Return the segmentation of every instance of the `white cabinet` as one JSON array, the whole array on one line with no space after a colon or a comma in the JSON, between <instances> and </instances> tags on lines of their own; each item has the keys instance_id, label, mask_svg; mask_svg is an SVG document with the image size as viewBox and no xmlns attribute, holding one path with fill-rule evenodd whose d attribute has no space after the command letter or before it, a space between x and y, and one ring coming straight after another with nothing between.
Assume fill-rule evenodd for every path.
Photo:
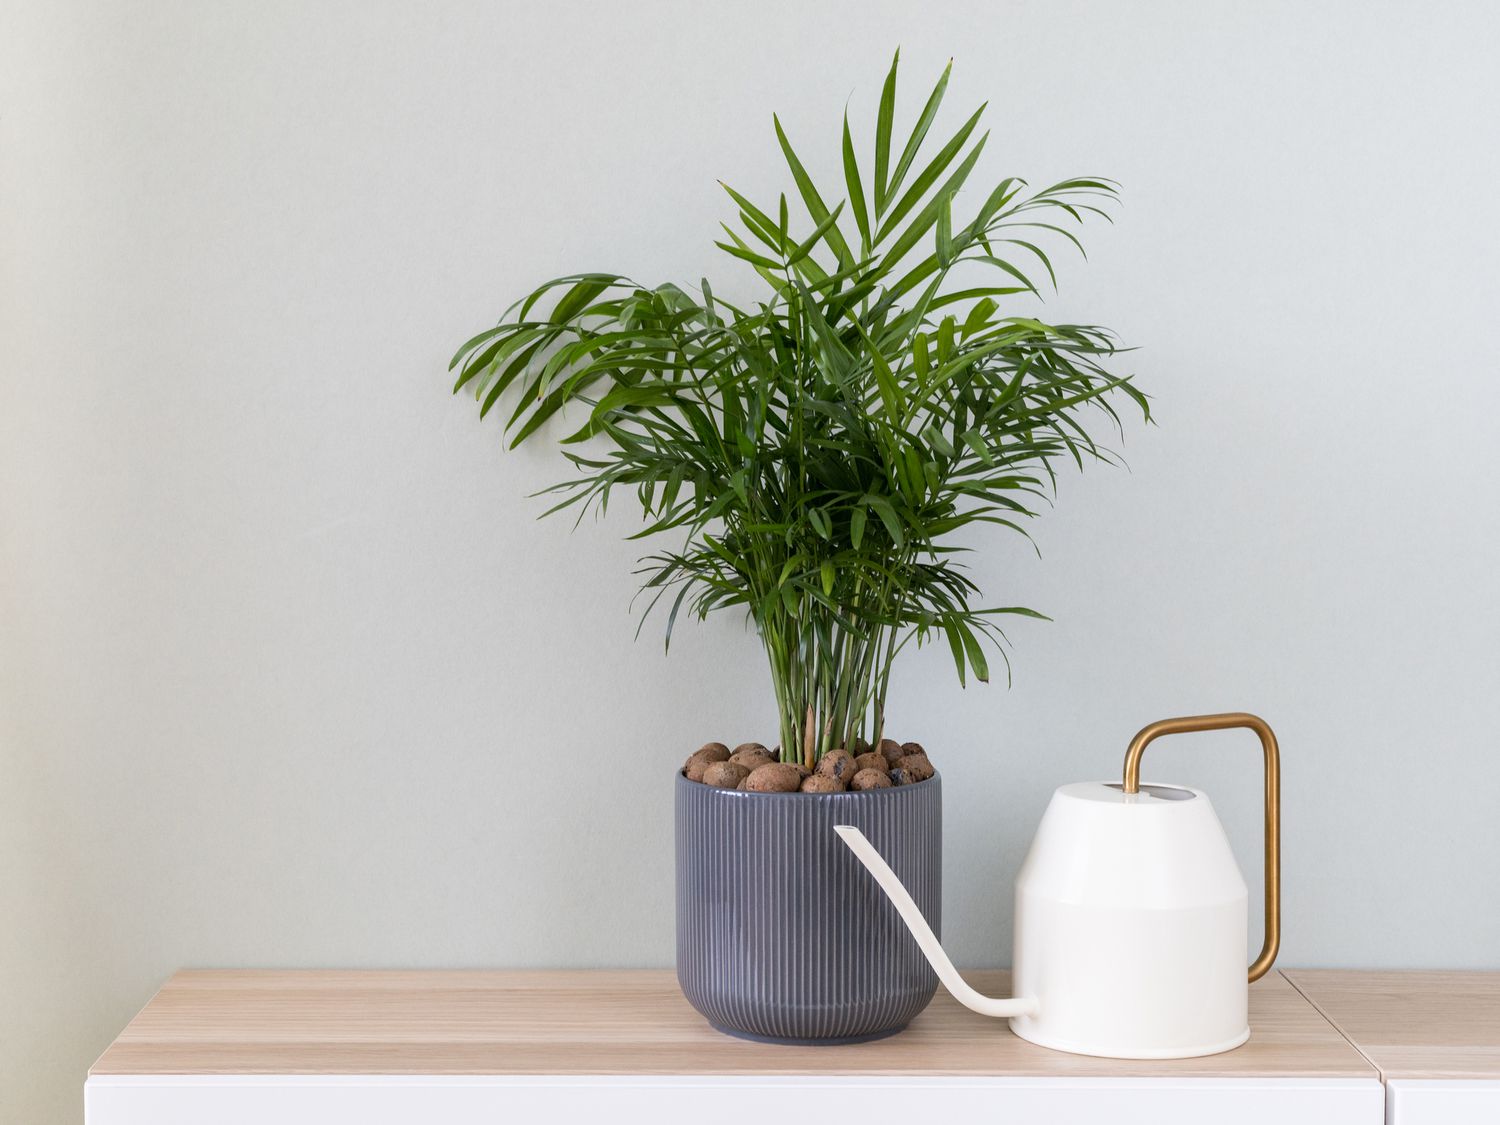
<instances>
[{"instance_id":1,"label":"white cabinet","mask_svg":"<svg viewBox=\"0 0 1500 1125\"><path fill-rule=\"evenodd\" d=\"M1405 1003L1400 975L1273 972L1250 987L1251 1041L1233 1051L1197 1059L1123 1061L1057 1053L1017 1039L1002 1022L973 1015L942 993L905 1033L874 1043L836 1047L785 1047L739 1041L714 1032L683 1000L671 973L649 971L499 972L311 972L211 971L179 973L166 984L95 1064L85 1087L86 1125L560 1125L593 1120L632 1125L798 1125L806 1121L884 1125L970 1122L997 1125L1438 1125L1500 1123L1500 1003L1486 1007L1489 986L1500 999L1500 974L1451 974L1450 1012ZM1414 1011L1429 1038L1399 1050L1383 1035L1392 1012L1409 1032ZM974 983L990 994L1007 994L1007 974L975 973ZM1429 1003L1434 977L1411 973ZM1469 1069L1459 1076L1421 1069L1458 1064ZM1459 1033L1477 1038L1465 1047L1443 1040ZM1361 1043L1352 1028L1369 1035L1376 1048Z\"/></svg>"},{"instance_id":2,"label":"white cabinet","mask_svg":"<svg viewBox=\"0 0 1500 1125\"><path fill-rule=\"evenodd\" d=\"M1387 1082L1387 1125L1487 1125L1500 1122L1500 1080L1393 1079Z\"/></svg>"},{"instance_id":3,"label":"white cabinet","mask_svg":"<svg viewBox=\"0 0 1500 1125\"><path fill-rule=\"evenodd\" d=\"M1386 1083L1386 1125L1500 1125L1500 972L1286 970L1283 975L1377 1068Z\"/></svg>"},{"instance_id":4,"label":"white cabinet","mask_svg":"<svg viewBox=\"0 0 1500 1125\"><path fill-rule=\"evenodd\" d=\"M855 1121L867 1125L910 1125L914 1122L1009 1122L1059 1125L1267 1125L1381 1125L1385 1095L1376 1079L944 1078L557 1077L263 1076L251 1078L94 1076L86 1086L87 1125L326 1125L340 1121L365 1125L493 1125L497 1122L613 1122L619 1125L699 1125L764 1125L768 1122Z\"/></svg>"}]
</instances>

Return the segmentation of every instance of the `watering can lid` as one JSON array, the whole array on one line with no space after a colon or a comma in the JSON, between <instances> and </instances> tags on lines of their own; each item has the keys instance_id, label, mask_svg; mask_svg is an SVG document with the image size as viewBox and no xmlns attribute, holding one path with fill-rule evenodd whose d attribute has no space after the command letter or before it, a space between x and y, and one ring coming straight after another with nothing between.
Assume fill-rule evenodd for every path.
<instances>
[{"instance_id":1,"label":"watering can lid","mask_svg":"<svg viewBox=\"0 0 1500 1125\"><path fill-rule=\"evenodd\" d=\"M1141 784L1136 794L1126 794L1121 782L1094 781L1077 783L1062 786L1057 791L1058 796L1107 804L1156 807L1190 802L1204 795L1201 791L1183 786L1160 784Z\"/></svg>"}]
</instances>

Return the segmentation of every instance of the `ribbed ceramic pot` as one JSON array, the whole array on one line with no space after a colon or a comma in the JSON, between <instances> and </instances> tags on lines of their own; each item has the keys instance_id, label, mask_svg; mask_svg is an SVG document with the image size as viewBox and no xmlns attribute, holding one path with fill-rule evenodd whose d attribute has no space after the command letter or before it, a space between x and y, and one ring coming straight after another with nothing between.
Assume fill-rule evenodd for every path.
<instances>
[{"instance_id":1,"label":"ribbed ceramic pot","mask_svg":"<svg viewBox=\"0 0 1500 1125\"><path fill-rule=\"evenodd\" d=\"M712 788L678 776L676 783L677 974L686 999L718 1030L745 1038L791 1044L840 1044L880 1038L900 1031L931 1001L937 979L889 901L833 830L838 823L858 826L897 872L935 931L939 930L941 906L941 779L937 776L919 784L860 792L767 794Z\"/></svg>"}]
</instances>

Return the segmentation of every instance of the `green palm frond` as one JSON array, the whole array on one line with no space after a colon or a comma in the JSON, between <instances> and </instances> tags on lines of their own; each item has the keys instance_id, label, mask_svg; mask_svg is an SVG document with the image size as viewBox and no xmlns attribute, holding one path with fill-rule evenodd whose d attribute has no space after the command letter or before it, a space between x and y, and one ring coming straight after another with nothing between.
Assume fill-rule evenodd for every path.
<instances>
[{"instance_id":1,"label":"green palm frond","mask_svg":"<svg viewBox=\"0 0 1500 1125\"><path fill-rule=\"evenodd\" d=\"M517 446L565 409L577 427L562 439L576 474L552 488L554 510L603 511L615 490L631 490L645 513L640 538L672 534L682 546L641 559L646 606L665 605L668 644L677 619L734 607L748 613L766 646L779 706L783 757L806 760L882 728L892 662L909 641L946 641L960 680L989 678L988 652L1005 652L998 616L1039 614L1018 607L974 608L981 593L958 561L953 536L973 524L1019 532L1054 487L1058 466L1114 458L1095 436L1100 422L1118 432L1117 404L1127 400L1149 421L1149 403L1129 377L1110 370L1120 351L1106 329L1004 314L1007 299L1057 285L1049 239L1083 250L1075 229L1106 210L1117 190L1106 178L1076 177L1034 192L1012 177L990 187L977 211L962 221L954 213L985 143L981 108L929 156L923 154L949 79L946 69L898 152L892 148L898 56L883 87L869 181L844 120L841 183L834 191L815 185L778 119L774 128L808 224L797 233L785 195L770 214L725 184L738 220L715 245L753 270L767 287L759 301L730 304L703 281L695 293L672 284L648 287L617 274L575 274L547 282L508 310L500 324L465 342L450 366L486 415L504 398L510 403L505 432ZM950 281L961 266L968 285Z\"/></svg>"}]
</instances>

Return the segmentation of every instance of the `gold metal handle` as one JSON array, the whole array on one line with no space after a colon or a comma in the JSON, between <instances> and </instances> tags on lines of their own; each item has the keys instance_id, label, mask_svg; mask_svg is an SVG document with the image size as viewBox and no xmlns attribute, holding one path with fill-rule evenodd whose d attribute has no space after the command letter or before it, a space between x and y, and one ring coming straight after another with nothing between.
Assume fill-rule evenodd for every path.
<instances>
[{"instance_id":1,"label":"gold metal handle","mask_svg":"<svg viewBox=\"0 0 1500 1125\"><path fill-rule=\"evenodd\" d=\"M1157 738L1166 735L1244 727L1256 732L1264 751L1264 796L1265 908L1264 941L1261 951L1247 972L1251 983L1265 974L1275 961L1280 946L1280 771L1278 742L1269 725L1257 716L1246 713L1225 713L1164 719L1148 725L1134 737L1125 755L1123 789L1126 794L1138 793L1140 783L1140 762L1146 747Z\"/></svg>"}]
</instances>

